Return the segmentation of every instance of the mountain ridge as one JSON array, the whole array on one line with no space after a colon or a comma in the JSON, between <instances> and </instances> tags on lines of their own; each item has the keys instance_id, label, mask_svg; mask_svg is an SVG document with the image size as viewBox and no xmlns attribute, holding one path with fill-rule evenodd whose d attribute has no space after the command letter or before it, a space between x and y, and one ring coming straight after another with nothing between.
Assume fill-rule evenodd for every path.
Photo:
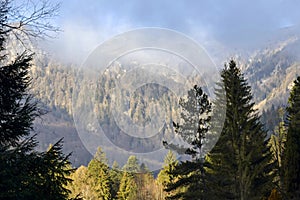
<instances>
[{"instance_id":1,"label":"mountain ridge","mask_svg":"<svg viewBox=\"0 0 300 200\"><path fill-rule=\"evenodd\" d=\"M31 91L42 104L49 113L43 116L43 120L36 120L35 125L35 129L38 133L38 138L40 142L40 149L45 150L50 143L54 143L61 137L65 137L65 145L64 149L66 153L73 152L73 163L76 167L82 164L87 164L92 154L86 149L77 132L73 119L73 104L75 84L78 84L77 79L79 68L71 64L67 65L58 62L44 53L37 53L31 70L32 82L32 89ZM256 107L259 111L268 110L273 106L278 107L286 104L290 89L293 81L300 72L300 38L294 35L287 39L279 42L275 42L267 47L249 53L249 56L237 56L237 62L240 64L241 68L251 87ZM142 108L132 107L138 104L137 102L124 108L128 116L135 117L134 112L140 112ZM108 74L110 78L117 77L128 72L120 68L116 68ZM105 92L105 88L110 88L111 86L107 85L109 78L101 81L100 91ZM82 75L80 84L87 84L83 87L90 88L89 80ZM102 102L107 101L107 95L102 96ZM14 53L13 48L9 48L10 53ZM192 81L200 80L199 77ZM102 110L101 105L98 109ZM142 120L137 118L134 120Z\"/></svg>"}]
</instances>

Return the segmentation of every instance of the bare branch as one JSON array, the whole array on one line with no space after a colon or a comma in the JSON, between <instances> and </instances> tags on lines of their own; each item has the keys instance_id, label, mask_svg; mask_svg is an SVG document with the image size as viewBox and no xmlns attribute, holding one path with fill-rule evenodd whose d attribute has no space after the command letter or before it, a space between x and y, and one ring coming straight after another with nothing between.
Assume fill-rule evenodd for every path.
<instances>
[{"instance_id":1,"label":"bare branch","mask_svg":"<svg viewBox=\"0 0 300 200\"><path fill-rule=\"evenodd\" d=\"M8 10L6 14L7 18L2 21L0 19L0 25L5 33L8 33L12 35L24 45L24 40L41 39L52 38L56 36L61 30L57 26L53 25L53 19L58 16L58 11L60 7L60 3L54 4L50 3L50 0L44 0L40 1L36 0L30 0L24 1L18 4L14 1L9 0L1 1L1 4L6 4Z\"/></svg>"}]
</instances>

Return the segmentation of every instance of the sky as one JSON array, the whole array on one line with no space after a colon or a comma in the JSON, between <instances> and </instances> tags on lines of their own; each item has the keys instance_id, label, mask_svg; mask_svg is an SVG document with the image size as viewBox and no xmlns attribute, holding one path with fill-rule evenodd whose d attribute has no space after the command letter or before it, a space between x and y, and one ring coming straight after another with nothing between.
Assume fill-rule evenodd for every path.
<instances>
[{"instance_id":1,"label":"sky","mask_svg":"<svg viewBox=\"0 0 300 200\"><path fill-rule=\"evenodd\" d=\"M211 54L227 49L236 50L250 46L252 47L267 41L283 29L294 27L298 27L300 23L300 1L294 0L255 0L251 1L235 0L153 0L129 0L125 1L117 0L63 0L61 4L59 15L54 22L63 30L56 39L47 42L47 47L53 54L66 61L82 63L88 54L101 43L116 35L133 29L145 27L158 27L170 29L180 32L194 39L207 50Z\"/></svg>"}]
</instances>

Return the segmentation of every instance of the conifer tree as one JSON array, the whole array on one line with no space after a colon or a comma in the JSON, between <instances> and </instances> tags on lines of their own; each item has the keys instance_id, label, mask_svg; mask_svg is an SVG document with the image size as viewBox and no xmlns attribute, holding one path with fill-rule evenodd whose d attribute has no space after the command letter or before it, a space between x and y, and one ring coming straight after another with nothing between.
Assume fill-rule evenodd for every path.
<instances>
[{"instance_id":1,"label":"conifer tree","mask_svg":"<svg viewBox=\"0 0 300 200\"><path fill-rule=\"evenodd\" d=\"M179 153L183 153L191 156L193 160L181 162L176 166L174 170L168 172L175 178L175 181L169 183L164 190L170 194L166 199L179 199L177 198L186 199L204 199L206 194L205 171L204 163L205 155L205 146L208 142L206 137L210 126L209 122L211 118L210 116L212 107L207 95L203 91L201 88L196 85L191 89L189 90L186 98L181 98L179 102L182 109L181 116L181 123L173 123L176 132L188 146L186 148L184 145L163 143L166 147L175 150ZM175 195L172 191L176 191Z\"/></svg>"},{"instance_id":2,"label":"conifer tree","mask_svg":"<svg viewBox=\"0 0 300 200\"><path fill-rule=\"evenodd\" d=\"M173 176L170 172L172 172L178 164L178 162L174 154L171 150L169 150L164 160L164 164L163 168L159 173L157 179L158 184L160 185L162 189L168 185L174 180L175 180ZM167 195L167 193L162 191L161 190L162 197L160 198L164 199ZM176 194L176 191L175 192Z\"/></svg>"},{"instance_id":3,"label":"conifer tree","mask_svg":"<svg viewBox=\"0 0 300 200\"><path fill-rule=\"evenodd\" d=\"M46 0L41 7L35 3L33 10L20 8L12 9L15 4L11 1L4 0L0 2L0 199L66 199L69 192L64 186L71 181L67 177L71 171L69 164L68 157L62 154L62 150L61 141L52 146L47 152L38 152L34 150L37 144L35 136L30 136L33 126L34 119L42 114L40 109L37 103L29 92L29 88L31 83L29 72L33 55L25 52L11 58L9 52L5 50L10 34L15 35L20 42L24 44L21 40L20 34L36 37L45 35L41 31L51 31L52 29L48 20L56 10L56 8L49 7ZM11 23L11 20L22 20L18 23Z\"/></svg>"},{"instance_id":4,"label":"conifer tree","mask_svg":"<svg viewBox=\"0 0 300 200\"><path fill-rule=\"evenodd\" d=\"M111 183L109 175L109 168L107 162L107 160L105 154L100 147L99 147L94 157L90 162L88 165L88 174L90 181L91 186L97 195L97 199L105 200L109 200L111 197L111 189L110 187Z\"/></svg>"},{"instance_id":5,"label":"conifer tree","mask_svg":"<svg viewBox=\"0 0 300 200\"><path fill-rule=\"evenodd\" d=\"M276 176L274 177L274 181L277 186L277 191L278 191L282 190L283 178L283 173L284 171L282 165L283 155L285 146L286 138L287 132L286 134L286 129L284 119L284 108L278 108L278 113L280 121L279 120L278 126L275 127L274 132L270 137L270 141L269 143L273 157L273 158L275 165L275 170Z\"/></svg>"},{"instance_id":6,"label":"conifer tree","mask_svg":"<svg viewBox=\"0 0 300 200\"><path fill-rule=\"evenodd\" d=\"M23 54L15 58L17 59L8 65L0 67L0 95L1 93L0 104L1 119L0 124L0 143L2 147L12 146L14 147L18 145L20 140L25 137L29 135L32 129L33 121L39 114L38 109L36 103L33 99L32 95L28 94L28 88L30 85L30 78L28 73L30 67L30 63L32 59L32 55Z\"/></svg>"},{"instance_id":7,"label":"conifer tree","mask_svg":"<svg viewBox=\"0 0 300 200\"><path fill-rule=\"evenodd\" d=\"M120 184L120 186L117 197L118 197L119 200L135 200L137 195L137 187L133 174L129 172L125 171L124 170L123 175Z\"/></svg>"},{"instance_id":8,"label":"conifer tree","mask_svg":"<svg viewBox=\"0 0 300 200\"><path fill-rule=\"evenodd\" d=\"M178 165L178 161L177 161L175 156L173 152L170 150L169 150L164 160L164 165L162 171L161 169L158 175L157 180L157 181L163 185L166 185L172 181L172 177L169 173L168 175L168 171L170 171L174 170L175 166Z\"/></svg>"},{"instance_id":9,"label":"conifer tree","mask_svg":"<svg viewBox=\"0 0 300 200\"><path fill-rule=\"evenodd\" d=\"M29 75L30 63L32 59L32 55L21 54L11 63L5 66L0 67L0 158L1 164L0 171L0 197L6 199L40 199L53 194L55 196L62 199L68 196L68 191L65 187L66 183L70 181L66 176L71 172L66 167L70 164L68 161L68 156L63 156L62 151L61 140L57 143L48 151L44 153L36 152L34 149L37 144L35 137L29 137L32 130L34 118L41 114L37 104L32 95L29 94L28 89L31 84ZM46 187L47 191L43 192Z\"/></svg>"},{"instance_id":10,"label":"conifer tree","mask_svg":"<svg viewBox=\"0 0 300 200\"><path fill-rule=\"evenodd\" d=\"M140 168L138 160L136 156L131 155L130 157L129 155L129 157L126 164L123 166L123 170L128 171L126 172L136 173L140 172Z\"/></svg>"},{"instance_id":11,"label":"conifer tree","mask_svg":"<svg viewBox=\"0 0 300 200\"><path fill-rule=\"evenodd\" d=\"M287 137L284 154L283 170L284 174L284 188L287 195L289 199L300 199L300 142L299 144L300 138L300 76L294 82L294 86L293 86L288 102L287 113Z\"/></svg>"},{"instance_id":12,"label":"conifer tree","mask_svg":"<svg viewBox=\"0 0 300 200\"><path fill-rule=\"evenodd\" d=\"M122 178L122 173L120 168L119 167L118 163L115 161L114 160L111 170L110 169L109 174L111 182L111 195L112 199L116 199L117 197L117 193L119 189L121 180Z\"/></svg>"},{"instance_id":13,"label":"conifer tree","mask_svg":"<svg viewBox=\"0 0 300 200\"><path fill-rule=\"evenodd\" d=\"M30 176L39 182L40 182L40 186L37 188L32 188L31 191L37 198L35 199L42 199L46 197L49 199L57 200L66 199L68 198L70 192L66 187L68 183L72 181L68 176L75 170L71 166L69 159L70 154L66 156L62 153L62 139L61 139L53 145L50 145L47 151L42 153L37 159L38 161L34 163L36 167L35 173Z\"/></svg>"},{"instance_id":14,"label":"conifer tree","mask_svg":"<svg viewBox=\"0 0 300 200\"><path fill-rule=\"evenodd\" d=\"M214 109L218 110L222 106L226 106L226 115L220 137L215 146L210 153L207 160L210 165L209 191L212 191L206 196L210 199L261 199L268 196L272 188L272 169L273 165L271 161L272 157L266 139L267 134L260 122L260 118L254 108L254 104L252 101L251 89L243 75L232 59L221 72L221 82L222 88L216 89L216 104ZM222 94L225 89L225 100Z\"/></svg>"}]
</instances>

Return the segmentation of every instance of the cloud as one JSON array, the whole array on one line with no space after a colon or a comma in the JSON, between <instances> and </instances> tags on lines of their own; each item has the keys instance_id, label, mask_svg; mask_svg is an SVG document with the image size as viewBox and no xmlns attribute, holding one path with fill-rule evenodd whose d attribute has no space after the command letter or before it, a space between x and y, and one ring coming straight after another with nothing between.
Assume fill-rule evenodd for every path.
<instances>
[{"instance_id":1,"label":"cloud","mask_svg":"<svg viewBox=\"0 0 300 200\"><path fill-rule=\"evenodd\" d=\"M129 1L115 0L106 1L104 0L97 1L93 0L65 0L62 3L60 18L56 21L64 31L58 40L54 41L51 47L55 53L66 59L75 60L83 62L85 56L99 44L105 40L115 35L135 28L146 27L159 27L172 29L183 33L195 38L200 43L212 43L226 46L230 48L254 46L266 40L280 28L283 27L300 24L300 13L298 9L300 6L300 2L295 0L285 1L275 0L237 1L239 0L190 1L180 0L176 1L168 0L161 1L159 0L145 1L133 0Z\"/></svg>"}]
</instances>

